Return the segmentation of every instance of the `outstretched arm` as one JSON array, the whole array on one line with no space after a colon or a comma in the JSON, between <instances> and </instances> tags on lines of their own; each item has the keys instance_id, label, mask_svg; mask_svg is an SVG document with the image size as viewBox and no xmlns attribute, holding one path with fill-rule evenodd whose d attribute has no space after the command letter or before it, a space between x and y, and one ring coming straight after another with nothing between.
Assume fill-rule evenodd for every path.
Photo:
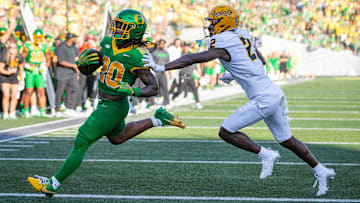
<instances>
[{"instance_id":1,"label":"outstretched arm","mask_svg":"<svg viewBox=\"0 0 360 203\"><path fill-rule=\"evenodd\" d=\"M159 65L155 63L150 54L148 54L144 55L142 60L145 64L146 67L150 67L152 69L156 72L163 72L167 70L171 70L178 69L197 63L201 63L206 62L219 58L227 61L231 61L231 57L228 52L224 49L211 48L207 51L205 51L200 53L192 54L188 54L181 57L180 58L169 63L164 65Z\"/></svg>"},{"instance_id":2,"label":"outstretched arm","mask_svg":"<svg viewBox=\"0 0 360 203\"><path fill-rule=\"evenodd\" d=\"M165 65L165 70L171 70L178 69L197 63L201 63L206 62L219 58L229 61L231 59L229 54L228 53L225 49L221 49L211 48L208 50L200 53L192 54L188 54L181 57Z\"/></svg>"},{"instance_id":3,"label":"outstretched arm","mask_svg":"<svg viewBox=\"0 0 360 203\"><path fill-rule=\"evenodd\" d=\"M148 97L153 96L158 94L159 89L158 85L157 80L153 74L151 73L149 69L139 69L134 71L145 85L145 87L144 88L140 88L140 92L139 96L142 97Z\"/></svg>"}]
</instances>

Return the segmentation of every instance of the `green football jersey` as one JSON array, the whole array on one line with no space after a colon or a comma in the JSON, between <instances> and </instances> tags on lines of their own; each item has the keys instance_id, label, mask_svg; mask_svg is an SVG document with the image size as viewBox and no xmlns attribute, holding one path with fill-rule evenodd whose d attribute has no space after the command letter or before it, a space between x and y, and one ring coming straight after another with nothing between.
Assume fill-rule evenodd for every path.
<instances>
[{"instance_id":1,"label":"green football jersey","mask_svg":"<svg viewBox=\"0 0 360 203\"><path fill-rule=\"evenodd\" d=\"M129 83L130 86L132 86L137 78L138 77L134 71L138 69L149 69L148 67L144 67L144 64L142 60L144 54L148 53L147 49L136 45L121 49L116 46L116 42L109 37L105 37L102 41L100 45L102 50L103 58L103 66L101 69L99 81L98 86L100 91L108 94L122 97L127 95L123 93L115 91L120 87L119 83L120 81Z\"/></svg>"},{"instance_id":2,"label":"green football jersey","mask_svg":"<svg viewBox=\"0 0 360 203\"><path fill-rule=\"evenodd\" d=\"M27 56L25 59L26 62L30 64L32 64L38 66L43 62L45 54L48 48L49 47L45 44L38 46L30 42L26 42L24 46L24 47L28 52Z\"/></svg>"}]
</instances>

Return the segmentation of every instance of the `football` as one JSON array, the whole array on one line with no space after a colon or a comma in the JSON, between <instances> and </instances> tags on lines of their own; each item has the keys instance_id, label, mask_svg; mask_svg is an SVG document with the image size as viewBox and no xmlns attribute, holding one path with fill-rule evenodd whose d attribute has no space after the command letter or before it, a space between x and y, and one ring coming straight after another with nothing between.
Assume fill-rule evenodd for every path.
<instances>
[{"instance_id":1,"label":"football","mask_svg":"<svg viewBox=\"0 0 360 203\"><path fill-rule=\"evenodd\" d=\"M94 49L90 49L87 54L88 55L95 53L96 53L99 58L98 63L92 64L90 64L86 67L79 67L80 72L86 75L87 75L91 74L102 65L102 58L101 54L98 50Z\"/></svg>"}]
</instances>

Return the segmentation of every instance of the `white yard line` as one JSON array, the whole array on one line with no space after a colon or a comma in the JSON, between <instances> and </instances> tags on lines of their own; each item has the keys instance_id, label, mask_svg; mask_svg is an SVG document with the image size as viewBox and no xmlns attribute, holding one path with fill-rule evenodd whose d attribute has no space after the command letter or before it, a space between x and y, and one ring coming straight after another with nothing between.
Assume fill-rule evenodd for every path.
<instances>
[{"instance_id":1,"label":"white yard line","mask_svg":"<svg viewBox=\"0 0 360 203\"><path fill-rule=\"evenodd\" d=\"M360 114L360 111L340 111L316 110L291 110L291 107L290 109L290 116L292 112L293 113L317 113L326 114L330 113L337 114ZM235 112L235 108L234 110L230 110L212 109L204 109L200 110L196 110L196 112Z\"/></svg>"},{"instance_id":2,"label":"white yard line","mask_svg":"<svg viewBox=\"0 0 360 203\"><path fill-rule=\"evenodd\" d=\"M292 107L309 108L307 107L320 108L324 107L331 108L360 108L360 105L298 105L289 103L289 108L291 109ZM238 107L243 106L240 104L208 104L210 105L205 105L205 107L213 106L220 107Z\"/></svg>"},{"instance_id":3,"label":"white yard line","mask_svg":"<svg viewBox=\"0 0 360 203\"><path fill-rule=\"evenodd\" d=\"M19 149L0 149L0 151L19 151Z\"/></svg>"},{"instance_id":4,"label":"white yard line","mask_svg":"<svg viewBox=\"0 0 360 203\"><path fill-rule=\"evenodd\" d=\"M51 132L56 131L62 130L65 129L72 128L80 126L80 124L78 125L73 125L65 127L58 128L50 130L48 130L36 133L29 134L27 135L19 136L12 138L1 140L0 139L0 143L9 141L23 138L33 136L42 134ZM14 129L13 127L12 129Z\"/></svg>"},{"instance_id":5,"label":"white yard line","mask_svg":"<svg viewBox=\"0 0 360 203\"><path fill-rule=\"evenodd\" d=\"M45 126L51 124L55 124L57 123L66 121L70 120L79 119L77 118L70 118L66 119L62 119L54 121L46 122L37 124L27 125L25 126L12 128L4 130L0 130L0 133L4 133L9 131L25 129L27 128L40 127Z\"/></svg>"},{"instance_id":6,"label":"white yard line","mask_svg":"<svg viewBox=\"0 0 360 203\"><path fill-rule=\"evenodd\" d=\"M308 120L313 121L311 120L328 121L360 121L360 117L359 119L355 119L339 118L310 118L290 117L291 120ZM212 117L190 116L181 116L181 119L193 119L210 120L225 119L228 117Z\"/></svg>"},{"instance_id":7,"label":"white yard line","mask_svg":"<svg viewBox=\"0 0 360 203\"><path fill-rule=\"evenodd\" d=\"M15 144L47 144L50 142L46 141L10 141L6 143Z\"/></svg>"},{"instance_id":8,"label":"white yard line","mask_svg":"<svg viewBox=\"0 0 360 203\"><path fill-rule=\"evenodd\" d=\"M0 145L0 147L7 147L22 148L31 148L35 146L33 145Z\"/></svg>"},{"instance_id":9,"label":"white yard line","mask_svg":"<svg viewBox=\"0 0 360 203\"><path fill-rule=\"evenodd\" d=\"M335 131L333 130L340 131L360 131L360 128L308 128L294 127L289 128L292 130L316 130ZM186 126L186 128L191 129L218 129L221 127L219 126ZM246 127L243 129L258 130L268 130L268 127ZM177 127L166 127L164 128L157 128L160 129L175 128Z\"/></svg>"},{"instance_id":10,"label":"white yard line","mask_svg":"<svg viewBox=\"0 0 360 203\"><path fill-rule=\"evenodd\" d=\"M333 101L337 101L337 99L340 100L346 100L350 99L350 100L352 99L358 101L357 99L360 99L360 97L356 96L355 97L353 96L349 96L335 97L337 96L333 97L325 97L327 96L322 97L306 96L287 96L288 101L289 100L293 99L297 99L312 100L312 99L315 100L323 100L327 101L328 100Z\"/></svg>"},{"instance_id":11,"label":"white yard line","mask_svg":"<svg viewBox=\"0 0 360 203\"><path fill-rule=\"evenodd\" d=\"M320 100L302 99L292 99L287 97L288 102L291 103L306 103L323 104L333 104L331 103L338 104L349 104L347 103L354 104L360 104L360 99L355 101L343 100ZM240 102L218 102L218 104L228 105L227 104L239 105ZM247 99L240 99L237 101L250 101Z\"/></svg>"},{"instance_id":12,"label":"white yard line","mask_svg":"<svg viewBox=\"0 0 360 203\"><path fill-rule=\"evenodd\" d=\"M258 201L262 202L267 201L290 202L360 202L360 199L337 199L315 198L274 198L268 197L270 198L262 197L233 197L199 196L167 196L133 195L105 195L83 194L56 194L53 199L62 198L68 198L91 199L123 199L132 200L136 199L141 200L175 200L198 201ZM0 197L44 197L44 194L28 193L0 193Z\"/></svg>"},{"instance_id":13,"label":"white yard line","mask_svg":"<svg viewBox=\"0 0 360 203\"><path fill-rule=\"evenodd\" d=\"M54 135L72 135L77 134L77 131L73 131L69 132L71 131L68 131L64 132L52 132L49 134Z\"/></svg>"},{"instance_id":14,"label":"white yard line","mask_svg":"<svg viewBox=\"0 0 360 203\"><path fill-rule=\"evenodd\" d=\"M174 143L172 142L179 143L225 143L224 141L220 140L188 140L168 139L132 139L127 142L149 142L170 143ZM47 137L41 138L43 137L24 138L27 140L40 140L40 141L44 140L49 141L69 141L73 142L75 140L69 138L76 138L73 136L71 137L67 136L62 137L57 136L56 138ZM360 145L360 142L304 142L305 144L322 145L329 145L327 144L334 145ZM254 142L259 143L278 144L278 142L274 141L256 141ZM100 141L108 141L108 139L104 138L100 139L98 140Z\"/></svg>"},{"instance_id":15,"label":"white yard line","mask_svg":"<svg viewBox=\"0 0 360 203\"><path fill-rule=\"evenodd\" d=\"M257 165L262 164L261 162L241 161L189 161L167 160L137 160L115 159L85 159L82 161L87 162L120 162L141 163L171 163L192 164L250 164ZM0 158L0 161L41 161L50 162L65 161L65 159L59 159L27 158ZM321 163L328 166L360 166L360 163ZM302 162L276 162L276 164L283 165L306 165L306 163Z\"/></svg>"}]
</instances>

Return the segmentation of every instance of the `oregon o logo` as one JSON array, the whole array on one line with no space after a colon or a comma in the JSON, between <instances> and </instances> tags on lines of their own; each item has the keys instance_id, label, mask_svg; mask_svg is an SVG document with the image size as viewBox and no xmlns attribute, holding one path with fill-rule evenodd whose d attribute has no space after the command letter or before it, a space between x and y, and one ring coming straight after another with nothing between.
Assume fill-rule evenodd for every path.
<instances>
[{"instance_id":1,"label":"oregon o logo","mask_svg":"<svg viewBox=\"0 0 360 203\"><path fill-rule=\"evenodd\" d=\"M144 18L140 15L137 14L133 17L135 18L135 22L140 25L144 24Z\"/></svg>"}]
</instances>

